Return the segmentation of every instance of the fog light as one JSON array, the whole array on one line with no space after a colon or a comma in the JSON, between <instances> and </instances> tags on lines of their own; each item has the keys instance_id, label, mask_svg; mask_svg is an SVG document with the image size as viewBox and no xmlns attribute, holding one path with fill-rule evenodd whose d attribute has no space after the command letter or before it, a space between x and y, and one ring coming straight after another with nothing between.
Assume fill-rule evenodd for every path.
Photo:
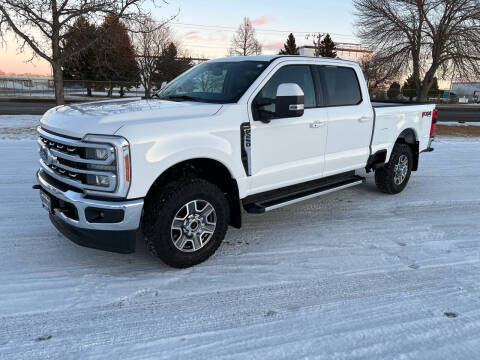
<instances>
[{"instance_id":1,"label":"fog light","mask_svg":"<svg viewBox=\"0 0 480 360\"><path fill-rule=\"evenodd\" d=\"M101 186L103 186L108 187L110 183L109 178L108 176L98 175L95 176L96 185Z\"/></svg>"}]
</instances>

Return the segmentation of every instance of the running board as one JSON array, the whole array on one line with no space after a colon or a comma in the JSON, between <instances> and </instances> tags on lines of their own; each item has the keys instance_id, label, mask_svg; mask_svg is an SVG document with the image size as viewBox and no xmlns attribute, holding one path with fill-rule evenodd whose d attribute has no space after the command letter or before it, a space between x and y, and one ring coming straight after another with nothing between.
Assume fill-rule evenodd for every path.
<instances>
[{"instance_id":1,"label":"running board","mask_svg":"<svg viewBox=\"0 0 480 360\"><path fill-rule=\"evenodd\" d=\"M302 201L315 198L333 192L361 184L365 182L365 178L354 175L347 178L343 177L337 179L331 178L314 182L310 182L304 185L299 185L282 190L265 193L263 196L261 195L255 200L247 198L243 200L244 209L249 213L263 213Z\"/></svg>"}]
</instances>

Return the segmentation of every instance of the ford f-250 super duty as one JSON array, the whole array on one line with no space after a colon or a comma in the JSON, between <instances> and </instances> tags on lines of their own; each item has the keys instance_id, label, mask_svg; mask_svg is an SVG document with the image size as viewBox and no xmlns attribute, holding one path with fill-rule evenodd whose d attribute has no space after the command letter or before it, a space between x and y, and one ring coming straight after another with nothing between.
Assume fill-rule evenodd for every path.
<instances>
[{"instance_id":1,"label":"ford f-250 super duty","mask_svg":"<svg viewBox=\"0 0 480 360\"><path fill-rule=\"evenodd\" d=\"M218 59L200 64L181 75L163 88L150 99L124 99L75 104L53 108L42 117L38 133L40 168L37 175L42 203L49 213L52 223L66 236L81 245L125 253L134 251L136 235L142 234L150 250L168 264L175 267L186 267L202 262L215 252L224 238L229 225L240 228L243 209L250 213L261 213L303 200L360 184L365 180L354 172L360 169L375 171L375 183L382 192L393 194L401 192L408 183L411 172L417 170L420 152L430 151L436 110L434 105L371 103L361 69L356 63L344 60L295 56L258 56Z\"/></svg>"}]
</instances>

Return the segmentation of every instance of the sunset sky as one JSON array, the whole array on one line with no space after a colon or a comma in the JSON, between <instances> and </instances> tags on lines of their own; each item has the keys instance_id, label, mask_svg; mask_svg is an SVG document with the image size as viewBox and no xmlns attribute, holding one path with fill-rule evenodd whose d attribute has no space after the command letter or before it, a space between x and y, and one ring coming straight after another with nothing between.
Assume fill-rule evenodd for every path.
<instances>
[{"instance_id":1,"label":"sunset sky","mask_svg":"<svg viewBox=\"0 0 480 360\"><path fill-rule=\"evenodd\" d=\"M330 32L335 42L355 42L353 23L353 8L351 0L338 0L334 2L306 0L301 1L257 0L234 1L230 0L170 0L168 5L164 5L160 8L149 6L155 18L159 20L167 18L179 12L178 16L172 22L172 28L178 40L182 43L184 48L191 56L208 58L225 56L235 30L245 16L250 17L256 27L258 37L264 48L264 53L277 53L290 32L295 33L298 45L311 44L310 40L305 39L306 33L321 32ZM50 74L50 65L45 61L38 59L28 62L32 55L30 51L23 53L18 51L18 44L13 36L7 36L7 46L0 49L0 71L19 73Z\"/></svg>"}]
</instances>

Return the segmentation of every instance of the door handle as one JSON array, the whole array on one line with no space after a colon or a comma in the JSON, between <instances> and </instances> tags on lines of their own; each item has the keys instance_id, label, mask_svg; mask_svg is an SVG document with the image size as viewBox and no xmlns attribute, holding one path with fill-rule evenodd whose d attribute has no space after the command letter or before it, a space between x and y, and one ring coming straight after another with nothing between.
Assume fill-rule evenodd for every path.
<instances>
[{"instance_id":1,"label":"door handle","mask_svg":"<svg viewBox=\"0 0 480 360\"><path fill-rule=\"evenodd\" d=\"M314 121L310 123L310 128L318 128L322 127L327 123L320 121Z\"/></svg>"},{"instance_id":2,"label":"door handle","mask_svg":"<svg viewBox=\"0 0 480 360\"><path fill-rule=\"evenodd\" d=\"M370 119L370 117L364 116L362 117L361 117L357 120L360 122L365 123L363 122L368 122Z\"/></svg>"}]
</instances>

